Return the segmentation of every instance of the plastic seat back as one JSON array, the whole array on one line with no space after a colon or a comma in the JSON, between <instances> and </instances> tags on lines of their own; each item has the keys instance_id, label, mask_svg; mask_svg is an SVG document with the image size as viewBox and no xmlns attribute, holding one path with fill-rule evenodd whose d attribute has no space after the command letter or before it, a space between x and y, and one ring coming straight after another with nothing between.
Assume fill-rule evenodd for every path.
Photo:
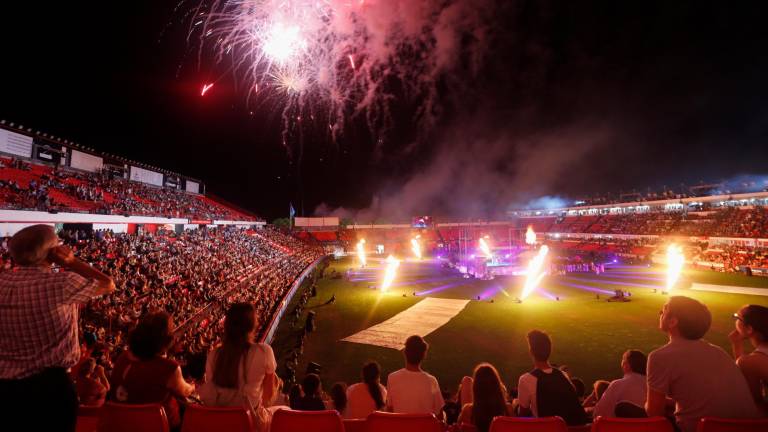
<instances>
[{"instance_id":1,"label":"plastic seat back","mask_svg":"<svg viewBox=\"0 0 768 432\"><path fill-rule=\"evenodd\" d=\"M568 432L568 428L565 422L562 418L558 417L529 418L513 417L508 417L500 416L493 419L490 428L490 432Z\"/></svg>"},{"instance_id":2,"label":"plastic seat back","mask_svg":"<svg viewBox=\"0 0 768 432\"><path fill-rule=\"evenodd\" d=\"M764 431L768 431L768 418L758 419L730 419L711 417L705 417L700 420L697 428L697 432L743 432Z\"/></svg>"},{"instance_id":3,"label":"plastic seat back","mask_svg":"<svg viewBox=\"0 0 768 432\"><path fill-rule=\"evenodd\" d=\"M245 409L241 407L206 407L199 405L188 405L184 415L181 432L211 432L223 430L231 432L250 432L254 431L251 417Z\"/></svg>"},{"instance_id":4,"label":"plastic seat back","mask_svg":"<svg viewBox=\"0 0 768 432\"><path fill-rule=\"evenodd\" d=\"M377 411L369 415L366 421L367 425L367 432L442 432L442 423L432 414L411 414L391 413L381 412Z\"/></svg>"},{"instance_id":5,"label":"plastic seat back","mask_svg":"<svg viewBox=\"0 0 768 432\"><path fill-rule=\"evenodd\" d=\"M101 407L85 406L81 405L78 409L78 413L76 427L76 432L97 432L99 418L101 411Z\"/></svg>"},{"instance_id":6,"label":"plastic seat back","mask_svg":"<svg viewBox=\"0 0 768 432\"><path fill-rule=\"evenodd\" d=\"M673 432L672 424L665 417L637 418L621 418L599 417L593 423L592 432Z\"/></svg>"},{"instance_id":7,"label":"plastic seat back","mask_svg":"<svg viewBox=\"0 0 768 432\"><path fill-rule=\"evenodd\" d=\"M367 428L366 419L344 419L343 422L345 432L367 432L366 426Z\"/></svg>"},{"instance_id":8,"label":"plastic seat back","mask_svg":"<svg viewBox=\"0 0 768 432\"><path fill-rule=\"evenodd\" d=\"M134 432L138 431L147 432L169 432L169 425L164 408L159 404L144 404L140 405L122 404L107 402L101 409L101 413L98 423L98 432Z\"/></svg>"},{"instance_id":9,"label":"plastic seat back","mask_svg":"<svg viewBox=\"0 0 768 432\"><path fill-rule=\"evenodd\" d=\"M321 432L343 432L343 427L342 420L337 411L333 410L317 411L299 411L286 409L276 410L273 416L270 432L302 432L306 431Z\"/></svg>"}]
</instances>

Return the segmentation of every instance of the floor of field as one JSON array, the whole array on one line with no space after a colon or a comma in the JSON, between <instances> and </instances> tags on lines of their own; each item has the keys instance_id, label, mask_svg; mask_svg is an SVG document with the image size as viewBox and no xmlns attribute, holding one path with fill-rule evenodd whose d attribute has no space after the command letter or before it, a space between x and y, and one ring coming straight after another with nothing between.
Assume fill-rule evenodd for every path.
<instances>
[{"instance_id":1,"label":"floor of field","mask_svg":"<svg viewBox=\"0 0 768 432\"><path fill-rule=\"evenodd\" d=\"M488 281L464 278L453 269L445 268L438 260L404 261L390 292L382 295L377 288L383 272L381 260L372 259L367 269L360 270L350 258L332 262L326 276L334 269L346 275L340 279L325 277L318 282L318 295L310 300L300 321L302 325L308 310L316 311L317 330L307 338L297 372L300 379L309 361L321 364L323 384L327 390L336 381L352 383L360 380L360 367L368 360L376 360L382 365L383 382L387 374L403 366L402 352L392 349L341 341L346 337L386 320L415 304L427 296L443 298L472 299L465 309L443 326L426 336L430 349L423 368L436 376L444 389L455 391L462 376L471 375L473 367L481 362L490 362L498 368L505 382L515 388L518 376L532 368L524 335L531 329L545 330L552 336L554 346L551 362L568 365L573 375L582 378L589 386L595 379L614 379L620 376L620 357L625 350L633 348L648 352L666 342L666 336L657 329L659 312L667 297L659 292L665 283L664 269L638 266L612 265L603 275L590 274L546 277L538 291L521 304L515 302L524 281L522 277L503 277ZM750 303L768 305L768 297L762 296L695 291L686 289L691 282L765 288L768 295L768 278L764 278L691 270L686 272L675 293L696 298L708 305L713 315L713 325L706 339L729 350L727 335L734 327L732 315L740 306ZM278 360L278 371L282 373L287 356L295 346L300 326L292 327L292 319L287 314L277 331L273 344ZM606 302L613 289L630 290L632 302L624 303ZM335 304L324 305L334 294L336 298Z\"/></svg>"}]
</instances>

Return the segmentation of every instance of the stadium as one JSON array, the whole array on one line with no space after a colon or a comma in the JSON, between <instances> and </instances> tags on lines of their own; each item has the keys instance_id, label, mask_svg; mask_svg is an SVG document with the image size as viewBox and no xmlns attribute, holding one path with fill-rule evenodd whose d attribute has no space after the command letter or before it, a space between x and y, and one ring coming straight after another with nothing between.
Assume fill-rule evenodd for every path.
<instances>
[{"instance_id":1,"label":"stadium","mask_svg":"<svg viewBox=\"0 0 768 432\"><path fill-rule=\"evenodd\" d=\"M599 4L577 12L555 2L547 6L488 1L336 2L238 0L163 8L143 5L102 30L136 58L132 66L116 53L106 53L116 65L79 94L77 73L35 82L42 65L22 56L7 80L21 83L0 106L0 410L5 420L1 430L335 432L427 431L432 432L739 432L768 430L768 177L764 176L766 127L760 102L739 104L723 94L768 96L768 88L752 79L768 69L768 62L749 58L749 48L766 37L755 11L737 8L716 19L716 10L645 11L636 19L657 30L681 58L660 56L658 68L625 52L663 52L658 36L640 31L624 6L598 15ZM732 33L710 46L712 35L692 25L689 39L671 24L679 14L750 34ZM675 77L691 74L703 58L714 65L746 65L744 75L708 74L681 84ZM86 19L64 10L44 15L52 33L64 21ZM684 112L679 123L669 124L666 110ZM74 30L53 45L81 40ZM98 70L100 60L88 59L81 70ZM717 43L742 47L721 55ZM59 96L71 102L66 111L54 106ZM574 24L587 18L598 30Z\"/></svg>"}]
</instances>

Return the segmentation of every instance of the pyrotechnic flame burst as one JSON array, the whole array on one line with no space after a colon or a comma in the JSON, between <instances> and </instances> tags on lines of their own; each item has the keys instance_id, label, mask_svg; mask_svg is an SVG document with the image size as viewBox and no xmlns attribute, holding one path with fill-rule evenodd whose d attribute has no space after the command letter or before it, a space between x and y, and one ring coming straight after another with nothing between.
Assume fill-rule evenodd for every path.
<instances>
[{"instance_id":1,"label":"pyrotechnic flame burst","mask_svg":"<svg viewBox=\"0 0 768 432\"><path fill-rule=\"evenodd\" d=\"M526 233L525 236L525 240L526 244L531 245L535 245L536 243L536 238L537 240L536 234L533 229L532 226L528 225Z\"/></svg>"},{"instance_id":2,"label":"pyrotechnic flame burst","mask_svg":"<svg viewBox=\"0 0 768 432\"><path fill-rule=\"evenodd\" d=\"M666 292L671 292L677 282L678 281L684 265L685 259L681 247L673 243L668 246L667 251L667 275Z\"/></svg>"},{"instance_id":3,"label":"pyrotechnic flame burst","mask_svg":"<svg viewBox=\"0 0 768 432\"><path fill-rule=\"evenodd\" d=\"M356 246L357 254L360 265L361 268L366 266L366 262L365 243L366 243L365 239L360 239L357 244Z\"/></svg>"},{"instance_id":4,"label":"pyrotechnic flame burst","mask_svg":"<svg viewBox=\"0 0 768 432\"><path fill-rule=\"evenodd\" d=\"M485 238L480 238L479 241L479 247L487 259L491 259L492 257L492 253L490 248Z\"/></svg>"},{"instance_id":5,"label":"pyrotechnic flame burst","mask_svg":"<svg viewBox=\"0 0 768 432\"><path fill-rule=\"evenodd\" d=\"M422 258L422 252L421 245L419 241L420 236L417 236L411 239L411 247L413 252L416 259L421 260Z\"/></svg>"},{"instance_id":6,"label":"pyrotechnic flame burst","mask_svg":"<svg viewBox=\"0 0 768 432\"><path fill-rule=\"evenodd\" d=\"M539 284L545 275L544 266L545 260L549 250L548 245L543 245L539 250L537 254L529 263L526 279L521 296L521 300L525 300L535 289Z\"/></svg>"},{"instance_id":7,"label":"pyrotechnic flame burst","mask_svg":"<svg viewBox=\"0 0 768 432\"><path fill-rule=\"evenodd\" d=\"M381 292L387 292L389 289L396 276L400 261L393 256L389 255L385 262L386 262L386 267L384 276L381 287Z\"/></svg>"}]
</instances>

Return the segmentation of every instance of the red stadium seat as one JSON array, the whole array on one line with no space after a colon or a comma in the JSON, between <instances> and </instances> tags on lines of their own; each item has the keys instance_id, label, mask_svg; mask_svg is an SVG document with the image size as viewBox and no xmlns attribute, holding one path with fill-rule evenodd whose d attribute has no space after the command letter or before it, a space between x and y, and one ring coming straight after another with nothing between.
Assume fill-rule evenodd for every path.
<instances>
[{"instance_id":1,"label":"red stadium seat","mask_svg":"<svg viewBox=\"0 0 768 432\"><path fill-rule=\"evenodd\" d=\"M442 432L442 423L432 414L407 414L378 412L378 411L369 415L367 419L367 432Z\"/></svg>"},{"instance_id":2,"label":"red stadium seat","mask_svg":"<svg viewBox=\"0 0 768 432\"><path fill-rule=\"evenodd\" d=\"M101 411L101 407L84 406L80 405L78 409L78 414L76 426L76 432L94 432L97 430L99 418Z\"/></svg>"},{"instance_id":3,"label":"red stadium seat","mask_svg":"<svg viewBox=\"0 0 768 432\"><path fill-rule=\"evenodd\" d=\"M241 407L204 407L200 405L188 405L184 415L181 432L210 432L224 430L231 432L250 432L254 430L252 420L247 411Z\"/></svg>"},{"instance_id":4,"label":"red stadium seat","mask_svg":"<svg viewBox=\"0 0 768 432\"><path fill-rule=\"evenodd\" d=\"M283 409L275 412L271 424L270 432L302 432L306 431L319 432L344 432L342 420L337 411L333 410L319 411L299 411Z\"/></svg>"},{"instance_id":5,"label":"red stadium seat","mask_svg":"<svg viewBox=\"0 0 768 432\"><path fill-rule=\"evenodd\" d=\"M758 419L728 419L712 417L706 417L701 419L698 425L697 432L743 432L764 431L768 431L768 418Z\"/></svg>"},{"instance_id":6,"label":"red stadium seat","mask_svg":"<svg viewBox=\"0 0 768 432\"><path fill-rule=\"evenodd\" d=\"M568 432L568 428L565 422L562 418L558 417L530 418L512 417L497 417L493 419L490 428L490 432Z\"/></svg>"},{"instance_id":7,"label":"red stadium seat","mask_svg":"<svg viewBox=\"0 0 768 432\"><path fill-rule=\"evenodd\" d=\"M599 417L593 422L592 432L673 432L672 424L665 417L637 418L615 418Z\"/></svg>"},{"instance_id":8,"label":"red stadium seat","mask_svg":"<svg viewBox=\"0 0 768 432\"><path fill-rule=\"evenodd\" d=\"M164 408L159 404L146 404L138 405L120 404L108 402L102 407L101 414L99 418L98 427L98 432L169 432L169 425Z\"/></svg>"},{"instance_id":9,"label":"red stadium seat","mask_svg":"<svg viewBox=\"0 0 768 432\"><path fill-rule=\"evenodd\" d=\"M366 432L367 424L365 419L344 419L343 422L345 432Z\"/></svg>"}]
</instances>

